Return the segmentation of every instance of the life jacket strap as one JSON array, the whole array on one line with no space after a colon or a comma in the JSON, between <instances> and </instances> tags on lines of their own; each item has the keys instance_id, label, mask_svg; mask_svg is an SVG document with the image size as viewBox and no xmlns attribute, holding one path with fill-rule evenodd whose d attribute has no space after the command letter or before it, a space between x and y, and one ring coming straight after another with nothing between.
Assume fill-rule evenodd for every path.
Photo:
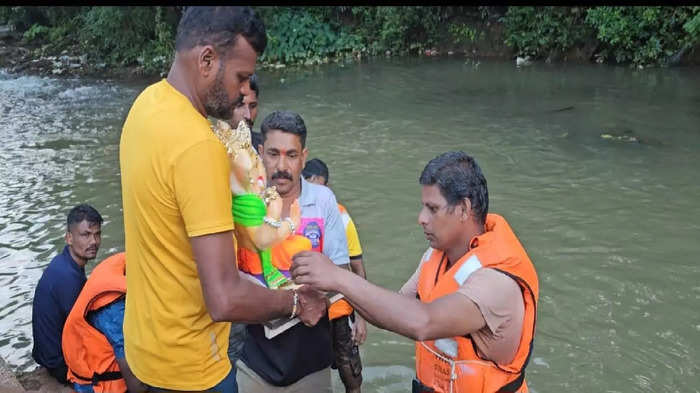
<instances>
[{"instance_id":1,"label":"life jacket strap","mask_svg":"<svg viewBox=\"0 0 700 393\"><path fill-rule=\"evenodd\" d=\"M522 370L517 378L509 383L500 388L498 392L501 393L514 393L518 391L522 385L524 381L525 377L525 372L526 371Z\"/></svg>"},{"instance_id":2,"label":"life jacket strap","mask_svg":"<svg viewBox=\"0 0 700 393\"><path fill-rule=\"evenodd\" d=\"M91 378L85 377L78 374L72 370L71 371L74 375L80 379L87 381L91 381L92 385L96 385L100 382L116 380L122 379L123 377L120 371L110 371L103 373L94 373Z\"/></svg>"}]
</instances>

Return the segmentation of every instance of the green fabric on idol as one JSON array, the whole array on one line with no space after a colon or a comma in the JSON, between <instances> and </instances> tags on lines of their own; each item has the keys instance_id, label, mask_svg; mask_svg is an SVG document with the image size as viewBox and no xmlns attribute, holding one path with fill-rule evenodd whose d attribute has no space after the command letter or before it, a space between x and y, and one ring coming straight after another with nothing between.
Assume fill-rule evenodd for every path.
<instances>
[{"instance_id":1,"label":"green fabric on idol","mask_svg":"<svg viewBox=\"0 0 700 393\"><path fill-rule=\"evenodd\" d=\"M266 207L264 202L260 196L252 193L246 193L248 194L234 195L232 199L232 212L235 224L242 225L246 227L263 225L266 212ZM286 277L272 264L270 249L258 250L258 252L261 262L264 277L268 287L272 289L276 289L288 281Z\"/></svg>"}]
</instances>

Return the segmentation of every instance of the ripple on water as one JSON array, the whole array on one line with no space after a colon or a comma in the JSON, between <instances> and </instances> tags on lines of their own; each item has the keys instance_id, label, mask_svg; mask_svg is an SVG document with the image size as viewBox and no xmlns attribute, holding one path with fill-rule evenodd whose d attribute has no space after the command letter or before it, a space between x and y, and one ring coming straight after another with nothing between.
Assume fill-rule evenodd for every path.
<instances>
[{"instance_id":1,"label":"ripple on water","mask_svg":"<svg viewBox=\"0 0 700 393\"><path fill-rule=\"evenodd\" d=\"M62 251L66 212L77 203L94 200L103 192L109 192L109 201L104 207L92 202L105 217L120 215L121 201L114 202L112 197L120 192L118 180L118 144L120 123L135 93L134 88L126 88L104 82L87 83L76 79L66 80L29 76L12 76L2 73L0 80L0 133L4 141L0 153L0 262L2 266L0 277L0 355L15 369L26 371L35 367L31 358L31 307L34 289L44 268L55 254Z\"/></svg>"},{"instance_id":2,"label":"ripple on water","mask_svg":"<svg viewBox=\"0 0 700 393\"><path fill-rule=\"evenodd\" d=\"M700 299L698 249L700 214L696 198L700 193L695 167L700 139L699 74L696 69L663 69L635 72L624 68L544 65L516 71L511 63L483 62L479 68L465 67L462 60L415 60L374 62L344 68L320 67L318 72L285 75L285 83L261 70L264 91L261 118L275 109L299 110L307 124L309 153L328 162L337 198L349 208L360 233L369 277L377 283L397 289L413 271L426 244L415 221L421 192L416 180L426 161L447 150L464 150L476 157L489 181L490 211L504 214L532 257L542 278L537 333L528 379L532 391L611 392L696 392L699 369L697 304ZM33 289L45 265L61 247L65 214L72 205L85 201L98 205L106 218L101 256L123 248L118 156L120 126L139 88L109 83L0 75L0 224L0 310L0 354L19 370L34 368L29 354L31 303ZM368 392L405 392L414 368L410 341L371 327L367 343L362 348ZM604 131L617 129L662 142L648 145L612 143L599 137ZM552 114L550 110L573 105L573 110Z\"/></svg>"}]
</instances>

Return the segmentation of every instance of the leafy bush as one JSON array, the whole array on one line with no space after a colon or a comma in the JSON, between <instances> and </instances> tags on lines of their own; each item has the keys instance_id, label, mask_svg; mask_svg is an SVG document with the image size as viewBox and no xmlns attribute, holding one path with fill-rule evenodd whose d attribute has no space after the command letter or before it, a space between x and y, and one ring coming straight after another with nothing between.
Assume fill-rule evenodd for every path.
<instances>
[{"instance_id":1,"label":"leafy bush","mask_svg":"<svg viewBox=\"0 0 700 393\"><path fill-rule=\"evenodd\" d=\"M646 64L663 63L672 55L686 46L693 43L693 33L697 43L699 7L615 7L605 6L590 9L585 21L596 29L597 37L603 44L603 49L601 53L605 58L614 58L618 63L631 62L635 64Z\"/></svg>"},{"instance_id":2,"label":"leafy bush","mask_svg":"<svg viewBox=\"0 0 700 393\"><path fill-rule=\"evenodd\" d=\"M298 8L284 7L275 7L275 9L268 9L261 12L266 27L268 39L268 45L260 60L270 62L295 63L303 62L312 63L327 62L329 57L341 55L362 48L362 42L356 35L346 33L343 29L339 31L329 23L321 19L318 14L310 13Z\"/></svg>"},{"instance_id":3,"label":"leafy bush","mask_svg":"<svg viewBox=\"0 0 700 393\"><path fill-rule=\"evenodd\" d=\"M41 25L34 23L29 29L24 32L23 37L26 41L33 41L38 39L42 39L46 38L51 30L49 27Z\"/></svg>"},{"instance_id":4,"label":"leafy bush","mask_svg":"<svg viewBox=\"0 0 700 393\"><path fill-rule=\"evenodd\" d=\"M126 65L135 63L142 55L144 51L155 38L155 8L151 7L93 7L83 15L82 26L79 33L80 41L84 49L88 51L93 56L104 59L106 63Z\"/></svg>"},{"instance_id":5,"label":"leafy bush","mask_svg":"<svg viewBox=\"0 0 700 393\"><path fill-rule=\"evenodd\" d=\"M505 27L505 44L514 48L519 55L530 55L536 57L544 57L554 52L563 52L575 46L583 43L587 36L591 35L590 29L585 24L585 10L578 7L548 7L509 7L503 20Z\"/></svg>"},{"instance_id":6,"label":"leafy bush","mask_svg":"<svg viewBox=\"0 0 700 393\"><path fill-rule=\"evenodd\" d=\"M697 44L700 40L700 6L695 6L697 7L692 7L692 11L695 15L687 21L683 26L684 30L690 35L689 39L691 44Z\"/></svg>"},{"instance_id":7,"label":"leafy bush","mask_svg":"<svg viewBox=\"0 0 700 393\"><path fill-rule=\"evenodd\" d=\"M482 32L478 33L477 30L464 23L455 24L449 24L448 30L450 33L452 40L458 45L462 45L472 43L478 39L483 37L484 33Z\"/></svg>"},{"instance_id":8,"label":"leafy bush","mask_svg":"<svg viewBox=\"0 0 700 393\"><path fill-rule=\"evenodd\" d=\"M377 7L367 6L365 7L351 7L352 14L356 19L356 33L365 39L371 54L380 53L387 50L406 54L411 49L421 49L422 47L434 45L438 41L443 25L443 12L449 9L445 7L431 7L423 6L401 7L391 7L387 6Z\"/></svg>"}]
</instances>

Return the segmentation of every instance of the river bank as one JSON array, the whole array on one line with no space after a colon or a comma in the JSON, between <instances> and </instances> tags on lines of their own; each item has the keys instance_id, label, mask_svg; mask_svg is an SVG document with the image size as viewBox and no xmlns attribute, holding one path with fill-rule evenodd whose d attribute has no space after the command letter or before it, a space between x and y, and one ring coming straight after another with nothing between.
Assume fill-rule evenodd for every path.
<instances>
[{"instance_id":1,"label":"river bank","mask_svg":"<svg viewBox=\"0 0 700 393\"><path fill-rule=\"evenodd\" d=\"M13 34L0 39L0 69L4 69L11 74L21 74L54 77L58 78L75 77L89 77L119 79L144 78L149 76L141 66L110 67L105 62L95 61L89 61L88 56L75 47L63 50L57 53L48 48L35 44L25 42Z\"/></svg>"},{"instance_id":2,"label":"river bank","mask_svg":"<svg viewBox=\"0 0 700 393\"><path fill-rule=\"evenodd\" d=\"M9 367L2 357L0 357L0 393L17 393L30 392L53 393L69 393L74 391L70 388L62 385L52 378L44 368L39 368L31 372L15 375Z\"/></svg>"},{"instance_id":3,"label":"river bank","mask_svg":"<svg viewBox=\"0 0 700 393\"><path fill-rule=\"evenodd\" d=\"M13 31L0 34L0 68L11 74L20 74L59 78L73 78L77 77L124 80L143 79L156 79L167 75L167 68L156 71L146 69L143 65L134 65L114 66L100 59L91 58L76 45L58 51L50 46L24 40L19 33ZM353 63L366 61L372 57L448 57L463 58L468 62L476 63L481 60L492 60L513 61L513 65L524 66L534 63L529 57L518 57L515 50L504 43L504 25L486 21L475 26L475 30L482 33L468 42L455 42L446 38L431 47L418 47L411 53L400 55L387 50L381 55L370 56L367 52L357 51L348 56L293 64L265 61L258 65L262 69L302 69L325 63ZM589 41L563 52L554 51L544 58L536 61L548 63L603 63L597 55L598 44L594 41ZM676 65L700 65L700 47L696 47L683 53L677 61Z\"/></svg>"}]
</instances>

